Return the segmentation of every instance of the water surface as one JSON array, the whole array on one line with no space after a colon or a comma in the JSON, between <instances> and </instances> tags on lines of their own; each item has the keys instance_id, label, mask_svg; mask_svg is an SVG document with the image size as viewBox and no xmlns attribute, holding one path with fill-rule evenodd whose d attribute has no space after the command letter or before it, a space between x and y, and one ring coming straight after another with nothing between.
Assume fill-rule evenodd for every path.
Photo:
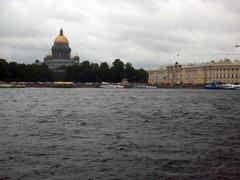
<instances>
[{"instance_id":1,"label":"water surface","mask_svg":"<svg viewBox=\"0 0 240 180\"><path fill-rule=\"evenodd\" d=\"M140 179L240 179L240 91L230 91L170 89L51 89L27 89L0 89L0 179Z\"/></svg>"}]
</instances>

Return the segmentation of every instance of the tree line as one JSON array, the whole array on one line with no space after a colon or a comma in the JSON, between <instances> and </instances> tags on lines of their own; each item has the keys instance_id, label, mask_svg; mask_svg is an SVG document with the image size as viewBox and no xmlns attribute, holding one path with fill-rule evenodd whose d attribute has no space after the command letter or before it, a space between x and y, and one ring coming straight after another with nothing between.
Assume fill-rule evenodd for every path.
<instances>
[{"instance_id":1,"label":"tree line","mask_svg":"<svg viewBox=\"0 0 240 180\"><path fill-rule=\"evenodd\" d=\"M88 61L84 61L78 65L71 66L67 68L64 76L65 80L69 81L84 82L121 82L123 78L127 78L129 82L139 82L146 83L148 78L148 72L143 69L135 69L130 62L124 64L120 59L116 59L112 64L111 68L107 62L103 62L99 64L95 63L91 63Z\"/></svg>"},{"instance_id":2,"label":"tree line","mask_svg":"<svg viewBox=\"0 0 240 180\"><path fill-rule=\"evenodd\" d=\"M43 64L38 65L36 64L19 64L15 62L11 62L9 63L5 60L4 59L0 59L0 81L13 82L35 82L39 81L43 82L52 81L54 80L54 75L52 71L50 70L49 69L47 65Z\"/></svg>"},{"instance_id":3,"label":"tree line","mask_svg":"<svg viewBox=\"0 0 240 180\"><path fill-rule=\"evenodd\" d=\"M111 67L107 62L103 62L99 64L95 63L91 63L88 61L84 61L77 65L67 67L65 73L59 77L59 74L55 73L50 70L46 64L19 64L15 62L8 63L5 59L0 59L0 81L4 81L11 82L9 81L24 82L35 82L42 81L40 82L56 81L60 80L64 81L83 82L121 82L123 78L127 78L129 82L137 82L146 83L148 78L148 73L143 69L135 69L130 62L125 64L119 59L117 59L113 62Z\"/></svg>"}]
</instances>

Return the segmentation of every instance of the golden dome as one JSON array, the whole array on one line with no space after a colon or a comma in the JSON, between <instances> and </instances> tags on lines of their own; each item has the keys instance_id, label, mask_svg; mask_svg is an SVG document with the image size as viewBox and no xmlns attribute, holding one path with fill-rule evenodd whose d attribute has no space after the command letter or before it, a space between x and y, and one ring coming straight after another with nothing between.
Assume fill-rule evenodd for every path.
<instances>
[{"instance_id":1,"label":"golden dome","mask_svg":"<svg viewBox=\"0 0 240 180\"><path fill-rule=\"evenodd\" d=\"M59 35L59 36L56 37L54 42L57 43L68 43L68 39L64 36Z\"/></svg>"},{"instance_id":2,"label":"golden dome","mask_svg":"<svg viewBox=\"0 0 240 180\"><path fill-rule=\"evenodd\" d=\"M69 43L67 38L63 35L63 31L61 28L60 33L55 39L54 44L56 43L59 44L59 43L62 44L68 44Z\"/></svg>"}]
</instances>

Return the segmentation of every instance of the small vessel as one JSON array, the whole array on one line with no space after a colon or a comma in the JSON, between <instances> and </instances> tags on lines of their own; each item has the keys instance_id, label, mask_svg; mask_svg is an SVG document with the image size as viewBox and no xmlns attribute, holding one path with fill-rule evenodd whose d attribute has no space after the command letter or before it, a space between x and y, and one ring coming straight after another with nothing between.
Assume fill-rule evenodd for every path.
<instances>
[{"instance_id":1,"label":"small vessel","mask_svg":"<svg viewBox=\"0 0 240 180\"><path fill-rule=\"evenodd\" d=\"M0 88L25 88L25 85L16 84L14 83L15 84L9 83L3 83L5 84L0 84Z\"/></svg>"},{"instance_id":2,"label":"small vessel","mask_svg":"<svg viewBox=\"0 0 240 180\"><path fill-rule=\"evenodd\" d=\"M156 86L148 86L145 88L150 89L156 89L158 87Z\"/></svg>"},{"instance_id":3,"label":"small vessel","mask_svg":"<svg viewBox=\"0 0 240 180\"><path fill-rule=\"evenodd\" d=\"M120 88L120 89L124 88L124 86L117 84L113 84L105 82L102 82L101 86L100 87L100 88L111 89Z\"/></svg>"},{"instance_id":4,"label":"small vessel","mask_svg":"<svg viewBox=\"0 0 240 180\"><path fill-rule=\"evenodd\" d=\"M74 88L77 86L72 82L54 82L52 85L53 88Z\"/></svg>"},{"instance_id":5,"label":"small vessel","mask_svg":"<svg viewBox=\"0 0 240 180\"><path fill-rule=\"evenodd\" d=\"M119 84L125 88L132 88L132 84L129 83L127 78L123 78L121 84Z\"/></svg>"},{"instance_id":6,"label":"small vessel","mask_svg":"<svg viewBox=\"0 0 240 180\"><path fill-rule=\"evenodd\" d=\"M158 87L156 86L142 85L138 85L134 86L134 88L145 89L156 89Z\"/></svg>"},{"instance_id":7,"label":"small vessel","mask_svg":"<svg viewBox=\"0 0 240 180\"><path fill-rule=\"evenodd\" d=\"M117 85L119 84L115 85L115 88L121 88L119 89L126 88L122 85Z\"/></svg>"},{"instance_id":8,"label":"small vessel","mask_svg":"<svg viewBox=\"0 0 240 180\"><path fill-rule=\"evenodd\" d=\"M223 84L220 86L224 89L228 89L230 90L233 89L231 90L236 89L234 84Z\"/></svg>"},{"instance_id":9,"label":"small vessel","mask_svg":"<svg viewBox=\"0 0 240 180\"><path fill-rule=\"evenodd\" d=\"M213 82L204 86L206 87L204 88L209 89L223 89L222 85L220 83L216 82Z\"/></svg>"},{"instance_id":10,"label":"small vessel","mask_svg":"<svg viewBox=\"0 0 240 180\"><path fill-rule=\"evenodd\" d=\"M237 85L233 85L236 90L240 90L240 85L239 84Z\"/></svg>"},{"instance_id":11,"label":"small vessel","mask_svg":"<svg viewBox=\"0 0 240 180\"><path fill-rule=\"evenodd\" d=\"M232 83L224 84L213 82L210 84L205 85L205 88L208 89L220 89L233 90L237 90L239 89L240 91L240 85L236 84L230 84Z\"/></svg>"}]
</instances>

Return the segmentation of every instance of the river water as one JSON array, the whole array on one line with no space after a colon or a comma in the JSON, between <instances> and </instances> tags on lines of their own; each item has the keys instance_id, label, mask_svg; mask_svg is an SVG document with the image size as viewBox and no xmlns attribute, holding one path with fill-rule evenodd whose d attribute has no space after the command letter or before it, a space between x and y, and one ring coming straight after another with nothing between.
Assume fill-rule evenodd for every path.
<instances>
[{"instance_id":1,"label":"river water","mask_svg":"<svg viewBox=\"0 0 240 180\"><path fill-rule=\"evenodd\" d=\"M232 179L240 179L240 91L185 89L50 89L35 89L27 88L25 89L0 89L0 179L35 179L133 179L143 180L159 179Z\"/></svg>"}]
</instances>

